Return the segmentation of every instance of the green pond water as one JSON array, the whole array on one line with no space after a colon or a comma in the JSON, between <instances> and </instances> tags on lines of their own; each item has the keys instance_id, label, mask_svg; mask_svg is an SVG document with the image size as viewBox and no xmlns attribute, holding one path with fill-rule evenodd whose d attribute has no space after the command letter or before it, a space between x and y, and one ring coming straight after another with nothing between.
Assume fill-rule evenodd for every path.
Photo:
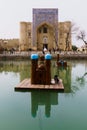
<instances>
[{"instance_id":1,"label":"green pond water","mask_svg":"<svg viewBox=\"0 0 87 130\"><path fill-rule=\"evenodd\" d=\"M76 61L68 61L68 66L66 69L62 68L58 69L59 68L55 66L56 61L52 61L52 65L51 69L52 79L55 74L57 74L62 80L65 88L63 93L62 91L62 93L54 91L33 91L29 92L15 91L14 87L24 79L30 77L30 75L31 61L14 61L16 62L10 61L0 61L0 130L87 130L87 61L83 60L84 61L78 61L74 60Z\"/></svg>"}]
</instances>

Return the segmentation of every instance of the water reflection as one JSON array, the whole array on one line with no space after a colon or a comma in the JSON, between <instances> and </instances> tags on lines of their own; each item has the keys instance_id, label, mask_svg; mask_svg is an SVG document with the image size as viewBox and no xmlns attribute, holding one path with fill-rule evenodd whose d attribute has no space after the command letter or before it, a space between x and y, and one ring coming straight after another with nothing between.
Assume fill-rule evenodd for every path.
<instances>
[{"instance_id":1,"label":"water reflection","mask_svg":"<svg viewBox=\"0 0 87 130\"><path fill-rule=\"evenodd\" d=\"M62 79L64 86L64 92L67 93L71 93L71 77L72 65L71 64L67 67L66 68L62 67L59 67L55 66L55 61L53 61L53 62L52 66L53 64L52 69L52 78L54 74L55 76L55 74L59 76L58 77Z\"/></svg>"},{"instance_id":2,"label":"water reflection","mask_svg":"<svg viewBox=\"0 0 87 130\"><path fill-rule=\"evenodd\" d=\"M72 129L75 130L79 129L80 130L84 129L85 130L87 129L87 124L86 122L87 118L86 114L87 110L87 100L86 102L87 96L87 61L70 61L71 65L67 68L65 69L61 68L59 69L52 64L52 77L56 74L58 74L60 78L62 78L65 89L63 94L60 93L51 91L52 92L42 91L34 91L23 93L25 92L15 92L14 89L14 84L18 84L22 80L28 77L30 77L30 69L31 65L30 61L8 62L2 62L0 61L0 90L1 108L0 106L1 119L0 128L5 129L14 129L19 130L30 129L34 130L43 129L47 130L50 129L60 130L59 129L63 130L67 129L68 130ZM37 122L39 118L40 123ZM40 128L39 125L37 125L41 123ZM13 75L16 74L16 76ZM3 81L5 80L6 82Z\"/></svg>"},{"instance_id":3,"label":"water reflection","mask_svg":"<svg viewBox=\"0 0 87 130\"><path fill-rule=\"evenodd\" d=\"M44 92L40 91L38 92L36 91L32 92L31 93L31 106L32 104L31 108L31 112L33 117L36 117L37 113L38 107L44 105L45 107L45 115L46 117L50 117L51 109L51 105L58 105L58 93L57 92L43 91Z\"/></svg>"},{"instance_id":4,"label":"water reflection","mask_svg":"<svg viewBox=\"0 0 87 130\"><path fill-rule=\"evenodd\" d=\"M23 93L28 92L32 93L31 94L31 111L32 117L36 117L37 115L37 114L39 107L44 106L45 108L45 115L46 117L50 117L51 113L51 106L59 105L58 104L58 94L61 93L61 92L53 90L32 90L22 89L24 90L20 89L15 89L15 92L23 92L21 93L25 92ZM63 90L62 94L64 92Z\"/></svg>"},{"instance_id":5,"label":"water reflection","mask_svg":"<svg viewBox=\"0 0 87 130\"><path fill-rule=\"evenodd\" d=\"M76 79L77 83L79 83L82 88L85 84L86 82L87 77L86 79L87 73L86 71L82 76L77 76Z\"/></svg>"},{"instance_id":6,"label":"water reflection","mask_svg":"<svg viewBox=\"0 0 87 130\"><path fill-rule=\"evenodd\" d=\"M85 61L78 61L74 60L76 61L68 61L68 67L64 68L65 67L59 67L59 69L56 65L55 67L55 61L52 62L52 78L54 74L58 75L63 81L64 87L64 93L68 93L75 94L76 92L77 91L81 88L79 87L83 87L86 83L87 69L87 62ZM83 76L80 76L81 75Z\"/></svg>"},{"instance_id":7,"label":"water reflection","mask_svg":"<svg viewBox=\"0 0 87 130\"><path fill-rule=\"evenodd\" d=\"M87 74L87 72L86 72L82 75L84 76L78 77L77 76L77 81L79 81L84 82L84 78Z\"/></svg>"},{"instance_id":8,"label":"water reflection","mask_svg":"<svg viewBox=\"0 0 87 130\"><path fill-rule=\"evenodd\" d=\"M21 81L27 77L30 77L31 69L30 71L31 63L30 61L1 61L0 64L0 72L6 72L6 73L10 72L19 73L20 77L20 81Z\"/></svg>"},{"instance_id":9,"label":"water reflection","mask_svg":"<svg viewBox=\"0 0 87 130\"><path fill-rule=\"evenodd\" d=\"M55 60L52 61L51 72L53 73L51 73L52 75L51 76L53 79L54 75L58 75L60 79L61 78L62 79L64 86L64 93L75 93L78 89L79 91L79 86L85 86L83 85L86 81L87 73L87 62L85 61L72 61L68 62L68 67L64 68L61 67L61 68L56 67L55 64ZM30 77L31 73L31 61L0 61L0 70L1 74L3 72L7 73L11 72L18 73L19 75L20 81L19 81L20 83L23 79L28 78Z\"/></svg>"}]
</instances>

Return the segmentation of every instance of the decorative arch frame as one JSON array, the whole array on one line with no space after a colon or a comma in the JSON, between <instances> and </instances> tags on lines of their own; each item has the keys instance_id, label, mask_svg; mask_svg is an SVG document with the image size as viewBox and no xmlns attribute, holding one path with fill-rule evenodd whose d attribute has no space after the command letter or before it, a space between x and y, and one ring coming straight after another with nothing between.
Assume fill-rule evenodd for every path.
<instances>
[{"instance_id":1,"label":"decorative arch frame","mask_svg":"<svg viewBox=\"0 0 87 130\"><path fill-rule=\"evenodd\" d=\"M41 24L39 24L39 26L37 27L37 29L36 29L36 34L38 35L36 37L37 37L37 47L38 49L42 49L44 45L43 44L47 44L47 48L48 48L48 41L49 41L49 36L47 34L49 34L49 31L47 31L47 33L43 33L42 35L44 36L42 37L42 42L40 43L40 40L39 39L40 39L39 30L42 27L43 28L45 26L48 27L48 29L50 29L51 33L53 33L54 29L53 29L53 25L47 22L42 22ZM46 40L43 39L46 38ZM45 43L45 41L47 42ZM39 48L38 48L39 45ZM39 36L38 36L39 35ZM39 38L38 37L39 37ZM42 45L41 45L42 44Z\"/></svg>"}]
</instances>

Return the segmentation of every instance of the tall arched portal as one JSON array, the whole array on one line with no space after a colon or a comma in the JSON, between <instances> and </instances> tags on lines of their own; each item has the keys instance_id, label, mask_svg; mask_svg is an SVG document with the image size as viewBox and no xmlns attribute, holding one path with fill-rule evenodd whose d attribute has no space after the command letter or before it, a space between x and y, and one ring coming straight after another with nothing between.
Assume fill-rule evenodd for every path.
<instances>
[{"instance_id":1,"label":"tall arched portal","mask_svg":"<svg viewBox=\"0 0 87 130\"><path fill-rule=\"evenodd\" d=\"M38 26L37 31L37 49L39 50L43 50L41 49L46 48L48 50L53 48L54 46L55 48L54 39L54 30L52 26L50 24L46 23L42 23L42 24Z\"/></svg>"},{"instance_id":2,"label":"tall arched portal","mask_svg":"<svg viewBox=\"0 0 87 130\"><path fill-rule=\"evenodd\" d=\"M54 46L54 42L57 46L58 42L57 44L58 40L58 9L49 9L43 8L45 9L33 9L33 21L32 36L32 46L36 46L38 50L42 50L45 46L48 49L52 49Z\"/></svg>"}]
</instances>

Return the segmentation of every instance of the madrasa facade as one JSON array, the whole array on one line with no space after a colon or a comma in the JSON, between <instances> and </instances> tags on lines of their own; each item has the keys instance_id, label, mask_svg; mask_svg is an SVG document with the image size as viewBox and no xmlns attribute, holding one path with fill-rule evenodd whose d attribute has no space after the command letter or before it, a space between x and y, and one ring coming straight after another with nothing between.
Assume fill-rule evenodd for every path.
<instances>
[{"instance_id":1,"label":"madrasa facade","mask_svg":"<svg viewBox=\"0 0 87 130\"><path fill-rule=\"evenodd\" d=\"M25 51L30 49L39 50L43 50L45 47L48 50L56 49L63 50L72 50L71 37L71 22L69 21L62 22L58 22L58 9L56 8L34 8L32 12L32 18L33 16L32 22L26 22L24 21L20 22L20 31L19 46L19 50L21 51Z\"/></svg>"}]
</instances>

